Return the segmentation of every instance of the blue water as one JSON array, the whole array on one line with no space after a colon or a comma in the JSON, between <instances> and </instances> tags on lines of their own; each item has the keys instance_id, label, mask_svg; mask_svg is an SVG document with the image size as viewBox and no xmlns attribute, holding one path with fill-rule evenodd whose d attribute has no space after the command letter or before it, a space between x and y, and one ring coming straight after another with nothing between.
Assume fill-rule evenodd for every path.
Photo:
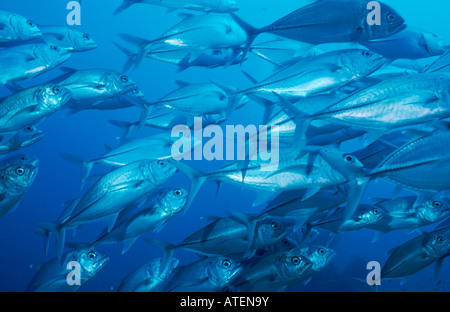
<instances>
[{"instance_id":1,"label":"blue water","mask_svg":"<svg viewBox=\"0 0 450 312\"><path fill-rule=\"evenodd\" d=\"M82 194L79 185L80 168L59 157L60 152L70 153L88 158L97 157L105 153L104 143L117 147L116 137L121 135L123 131L107 123L111 119L136 121L141 113L136 107L118 111L87 111L71 116L58 112L38 126L45 134L44 140L17 153L31 154L40 160L38 174L32 186L15 211L0 219L0 291L24 291L35 272L29 265L45 262L55 257L54 242L52 238L48 257L44 256L43 239L32 231L35 222L56 220L65 202ZM120 33L128 33L147 38L155 38L179 21L177 13L168 13L164 7L137 5L118 15L111 14L122 1L118 0L83 1L82 14L82 25L74 27L90 34L99 45L98 49L73 55L63 66L80 69L105 68L121 71L126 58L112 43ZM367 273L366 264L374 259L382 264L387 260L387 251L415 237L406 230L389 233L375 243L370 243L374 233L368 230L340 234L331 247L338 253L331 264L311 280L309 284L289 289L295 291L372 291L372 289L356 279L365 279ZM182 80L192 82L206 82L211 79L243 88L252 85L240 72L244 69L258 78L264 78L271 69L271 65L251 56L242 69L238 66L214 69L192 68L178 74L175 66L147 58L138 69L128 73L150 101L158 99L176 88L172 80ZM145 236L176 243L208 223L200 218L205 215L225 215L226 211L232 209L247 213L259 212L251 206L256 193L229 185L224 185L216 201L214 183L205 183L186 215L177 215L159 234L150 233ZM111 256L111 261L98 275L79 290L84 291L108 291L137 267L153 258L161 256L161 250L149 245L140 238L126 254L121 255L122 245L103 245L98 248ZM414 0L386 0L385 2L398 11L409 25L437 34L448 44L450 40L450 26L448 22L449 3L445 0L424 1ZM29 0L11 1L1 0L0 9L12 11L28 17L38 24L49 25L66 25L66 1L54 0L33 1ZM240 0L239 16L254 26L261 27L298 8L298 0ZM382 291L448 291L450 287L450 267L447 262L442 269L440 281L434 280L434 267L429 267L415 275L405 284L401 286L399 281L383 281ZM104 226L103 222L84 226L73 238L70 230L67 235L67 241L89 242L95 239ZM231 121L244 124L259 123L261 119L260 106L248 105L233 116ZM392 186L381 182L370 187L369 194L389 196L392 192ZM60 71L54 70L21 84L27 86L42 83L60 75ZM176 255L183 265L199 259L190 251L177 250ZM167 184L189 188L189 181L183 174L177 173ZM211 163L204 161L194 165L207 171L226 164L218 161ZM318 243L326 243L329 234L323 230ZM152 134L156 131L146 127L139 136ZM10 93L2 86L0 93L2 97Z\"/></svg>"}]
</instances>

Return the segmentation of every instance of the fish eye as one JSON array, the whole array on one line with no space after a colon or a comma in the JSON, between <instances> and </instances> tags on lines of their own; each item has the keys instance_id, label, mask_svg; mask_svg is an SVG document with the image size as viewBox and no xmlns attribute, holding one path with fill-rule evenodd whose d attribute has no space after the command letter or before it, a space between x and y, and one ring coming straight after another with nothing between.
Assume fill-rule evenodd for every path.
<instances>
[{"instance_id":1,"label":"fish eye","mask_svg":"<svg viewBox=\"0 0 450 312\"><path fill-rule=\"evenodd\" d=\"M31 27L35 27L35 25L31 20L27 20L27 24Z\"/></svg>"},{"instance_id":2,"label":"fish eye","mask_svg":"<svg viewBox=\"0 0 450 312\"><path fill-rule=\"evenodd\" d=\"M318 252L320 255L324 255L326 252L326 250L322 248L320 248L319 247Z\"/></svg>"},{"instance_id":3,"label":"fish eye","mask_svg":"<svg viewBox=\"0 0 450 312\"><path fill-rule=\"evenodd\" d=\"M285 247L286 246L289 244L289 240L286 238L285 237L282 241L282 243Z\"/></svg>"},{"instance_id":4,"label":"fish eye","mask_svg":"<svg viewBox=\"0 0 450 312\"><path fill-rule=\"evenodd\" d=\"M298 265L301 261L301 259L299 257L295 256L291 258L291 263L294 265Z\"/></svg>"},{"instance_id":5,"label":"fish eye","mask_svg":"<svg viewBox=\"0 0 450 312\"><path fill-rule=\"evenodd\" d=\"M164 168L166 166L166 162L162 161L158 161L158 164L160 168Z\"/></svg>"},{"instance_id":6,"label":"fish eye","mask_svg":"<svg viewBox=\"0 0 450 312\"><path fill-rule=\"evenodd\" d=\"M138 88L134 88L133 91L133 93L139 93L139 89Z\"/></svg>"},{"instance_id":7,"label":"fish eye","mask_svg":"<svg viewBox=\"0 0 450 312\"><path fill-rule=\"evenodd\" d=\"M391 13L387 15L387 20L389 23L393 23L396 19L397 18L395 14Z\"/></svg>"},{"instance_id":8,"label":"fish eye","mask_svg":"<svg viewBox=\"0 0 450 312\"><path fill-rule=\"evenodd\" d=\"M127 83L129 80L127 76L121 76L121 78L120 78L123 83Z\"/></svg>"},{"instance_id":9,"label":"fish eye","mask_svg":"<svg viewBox=\"0 0 450 312\"><path fill-rule=\"evenodd\" d=\"M354 163L355 159L354 156L353 156L349 154L345 154L344 156L344 160L349 163Z\"/></svg>"},{"instance_id":10,"label":"fish eye","mask_svg":"<svg viewBox=\"0 0 450 312\"><path fill-rule=\"evenodd\" d=\"M371 57L373 54L371 51L366 50L362 52L362 55L367 58Z\"/></svg>"},{"instance_id":11,"label":"fish eye","mask_svg":"<svg viewBox=\"0 0 450 312\"><path fill-rule=\"evenodd\" d=\"M88 34L84 34L83 37L85 40L90 40L90 36Z\"/></svg>"},{"instance_id":12,"label":"fish eye","mask_svg":"<svg viewBox=\"0 0 450 312\"><path fill-rule=\"evenodd\" d=\"M54 51L58 51L61 49L59 47L55 46L51 45L53 46L50 46L50 49Z\"/></svg>"},{"instance_id":13,"label":"fish eye","mask_svg":"<svg viewBox=\"0 0 450 312\"><path fill-rule=\"evenodd\" d=\"M433 203L433 207L437 208L441 208L442 207L442 203L438 201L434 201Z\"/></svg>"},{"instance_id":14,"label":"fish eye","mask_svg":"<svg viewBox=\"0 0 450 312\"><path fill-rule=\"evenodd\" d=\"M183 193L181 190L177 189L173 191L174 194L178 196L182 195Z\"/></svg>"},{"instance_id":15,"label":"fish eye","mask_svg":"<svg viewBox=\"0 0 450 312\"><path fill-rule=\"evenodd\" d=\"M274 230L278 230L279 228L279 224L275 223L274 221L271 225L272 229Z\"/></svg>"},{"instance_id":16,"label":"fish eye","mask_svg":"<svg viewBox=\"0 0 450 312\"><path fill-rule=\"evenodd\" d=\"M375 208L373 211L374 214L377 215L378 215L380 211L378 210L380 209Z\"/></svg>"},{"instance_id":17,"label":"fish eye","mask_svg":"<svg viewBox=\"0 0 450 312\"><path fill-rule=\"evenodd\" d=\"M222 292L231 292L230 288L226 286L222 289Z\"/></svg>"},{"instance_id":18,"label":"fish eye","mask_svg":"<svg viewBox=\"0 0 450 312\"><path fill-rule=\"evenodd\" d=\"M88 254L88 258L91 259L91 260L96 258L97 257L96 253L92 252L89 252Z\"/></svg>"},{"instance_id":19,"label":"fish eye","mask_svg":"<svg viewBox=\"0 0 450 312\"><path fill-rule=\"evenodd\" d=\"M55 94L59 94L61 92L61 88L59 86L55 86L53 89L53 93Z\"/></svg>"},{"instance_id":20,"label":"fish eye","mask_svg":"<svg viewBox=\"0 0 450 312\"><path fill-rule=\"evenodd\" d=\"M26 132L30 132L34 129L30 126L27 126L25 129Z\"/></svg>"},{"instance_id":21,"label":"fish eye","mask_svg":"<svg viewBox=\"0 0 450 312\"><path fill-rule=\"evenodd\" d=\"M231 262L228 260L223 260L222 264L225 268L229 268L227 267L231 266Z\"/></svg>"},{"instance_id":22,"label":"fish eye","mask_svg":"<svg viewBox=\"0 0 450 312\"><path fill-rule=\"evenodd\" d=\"M438 240L436 241L440 243L444 242L444 238L442 236L438 236L436 240Z\"/></svg>"},{"instance_id":23,"label":"fish eye","mask_svg":"<svg viewBox=\"0 0 450 312\"><path fill-rule=\"evenodd\" d=\"M21 176L23 175L25 171L22 167L18 167L17 169L16 167L15 173L20 176Z\"/></svg>"},{"instance_id":24,"label":"fish eye","mask_svg":"<svg viewBox=\"0 0 450 312\"><path fill-rule=\"evenodd\" d=\"M24 156L22 156L21 159L21 161L24 161L22 162L26 161L26 157Z\"/></svg>"}]
</instances>

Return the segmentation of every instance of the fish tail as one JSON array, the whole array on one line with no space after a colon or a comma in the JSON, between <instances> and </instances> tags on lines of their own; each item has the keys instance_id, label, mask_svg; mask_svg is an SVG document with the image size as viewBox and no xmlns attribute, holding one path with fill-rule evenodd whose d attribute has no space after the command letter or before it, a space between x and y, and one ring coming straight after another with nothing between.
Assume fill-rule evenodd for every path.
<instances>
[{"instance_id":1,"label":"fish tail","mask_svg":"<svg viewBox=\"0 0 450 312\"><path fill-rule=\"evenodd\" d=\"M113 125L120 128L124 129L124 133L120 139L123 140L129 137L130 134L137 124L124 121L114 120L109 120L108 122ZM142 117L141 118L142 120Z\"/></svg>"},{"instance_id":2,"label":"fish tail","mask_svg":"<svg viewBox=\"0 0 450 312\"><path fill-rule=\"evenodd\" d=\"M258 35L262 32L263 32L263 29L259 29L252 26L233 13L229 13L234 20L247 34L247 41L242 54L241 59L241 64L243 63L254 41Z\"/></svg>"},{"instance_id":3,"label":"fish tail","mask_svg":"<svg viewBox=\"0 0 450 312\"><path fill-rule=\"evenodd\" d=\"M294 121L296 125L294 136L294 140L295 144L294 148L300 151L306 144L306 132L309 126L312 121L312 116L300 110L293 105L284 98L277 93L273 92L274 95L278 98L279 102L278 104L290 113L294 115Z\"/></svg>"},{"instance_id":4,"label":"fish tail","mask_svg":"<svg viewBox=\"0 0 450 312\"><path fill-rule=\"evenodd\" d=\"M40 227L32 229L34 232L39 235L44 236L44 251L46 257L48 254L49 245L50 235L51 232L46 229Z\"/></svg>"},{"instance_id":5,"label":"fish tail","mask_svg":"<svg viewBox=\"0 0 450 312\"><path fill-rule=\"evenodd\" d=\"M127 56L127 60L123 68L123 72L128 72L131 68L136 62L137 55L138 54L134 53L123 46L113 41L112 43Z\"/></svg>"},{"instance_id":6,"label":"fish tail","mask_svg":"<svg viewBox=\"0 0 450 312\"><path fill-rule=\"evenodd\" d=\"M137 3L141 2L141 0L123 0L122 4L115 10L113 14L116 15L120 14L122 12L127 9L134 4Z\"/></svg>"},{"instance_id":7,"label":"fish tail","mask_svg":"<svg viewBox=\"0 0 450 312\"><path fill-rule=\"evenodd\" d=\"M156 42L161 40L159 39L158 39L154 41L149 41L145 39L140 37L127 34L120 34L121 38L130 43L137 46L139 48L139 52L137 54L134 59L134 68L137 69L146 55L146 46L151 43Z\"/></svg>"},{"instance_id":8,"label":"fish tail","mask_svg":"<svg viewBox=\"0 0 450 312\"><path fill-rule=\"evenodd\" d=\"M161 275L171 268L171 260L175 251L177 247L177 246L174 245L167 242L149 238L144 238L144 241L151 245L161 248L164 252L164 256L161 259L159 270L159 275Z\"/></svg>"},{"instance_id":9,"label":"fish tail","mask_svg":"<svg viewBox=\"0 0 450 312\"><path fill-rule=\"evenodd\" d=\"M61 261L65 243L65 230L66 230L63 224L58 223L54 222L46 222L44 223L39 223L35 224L43 231L48 234L51 232L55 234L56 238L56 244L57 258Z\"/></svg>"},{"instance_id":10,"label":"fish tail","mask_svg":"<svg viewBox=\"0 0 450 312\"><path fill-rule=\"evenodd\" d=\"M83 188L87 179L89 176L93 166L93 162L91 162L83 158L82 157L67 153L60 153L61 157L68 161L76 164L81 165L81 188Z\"/></svg>"},{"instance_id":11,"label":"fish tail","mask_svg":"<svg viewBox=\"0 0 450 312\"><path fill-rule=\"evenodd\" d=\"M348 193L348 197L347 204L345 208L344 212L343 221L347 220L351 218L355 212L367 187L367 186L371 179L370 177L359 177L351 181Z\"/></svg>"}]
</instances>

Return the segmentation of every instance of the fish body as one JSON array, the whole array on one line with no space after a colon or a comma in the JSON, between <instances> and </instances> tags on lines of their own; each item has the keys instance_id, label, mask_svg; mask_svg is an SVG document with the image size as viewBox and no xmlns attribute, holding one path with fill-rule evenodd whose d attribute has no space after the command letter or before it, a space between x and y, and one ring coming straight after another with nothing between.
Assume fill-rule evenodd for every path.
<instances>
[{"instance_id":1,"label":"fish body","mask_svg":"<svg viewBox=\"0 0 450 312\"><path fill-rule=\"evenodd\" d=\"M35 39L40 37L42 33L38 26L32 21L18 14L11 12L0 10L0 45L6 43L15 43Z\"/></svg>"},{"instance_id":2,"label":"fish body","mask_svg":"<svg viewBox=\"0 0 450 312\"><path fill-rule=\"evenodd\" d=\"M240 8L235 0L161 0L163 1L155 0L123 0L122 5L117 9L115 13L117 14L121 12L131 6L137 3L160 6L169 8L170 10L185 9L206 12L227 13L236 11Z\"/></svg>"},{"instance_id":3,"label":"fish body","mask_svg":"<svg viewBox=\"0 0 450 312\"><path fill-rule=\"evenodd\" d=\"M79 52L88 51L97 48L97 43L93 40L89 34L76 30L72 28L56 26L41 26L44 35L40 38L48 44L57 46L68 51L73 52Z\"/></svg>"},{"instance_id":4,"label":"fish body","mask_svg":"<svg viewBox=\"0 0 450 312\"><path fill-rule=\"evenodd\" d=\"M23 129L18 131L11 137L7 141L0 143L0 153L9 153L29 146L41 140L43 136L43 132L39 130L33 126L28 126Z\"/></svg>"}]
</instances>

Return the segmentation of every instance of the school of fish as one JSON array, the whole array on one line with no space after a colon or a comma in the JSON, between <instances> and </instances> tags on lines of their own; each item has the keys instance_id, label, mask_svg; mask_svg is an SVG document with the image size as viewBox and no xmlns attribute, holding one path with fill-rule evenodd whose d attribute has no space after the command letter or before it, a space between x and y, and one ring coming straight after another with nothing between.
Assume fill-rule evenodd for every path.
<instances>
[{"instance_id":1,"label":"school of fish","mask_svg":"<svg viewBox=\"0 0 450 312\"><path fill-rule=\"evenodd\" d=\"M61 67L68 59L98 47L93 37L70 27L41 25L17 13L0 10L0 86L11 93L0 101L0 154L6 155L0 161L0 217L14 212L29 189L38 173L39 160L25 153L8 155L40 141L45 134L38 127L58 111L66 111L65 119L81 111L98 110L103 112L134 107L140 111L140 119L133 123L117 120L109 121L125 131L119 145L92 159L61 152L61 157L80 166L82 196L67 201L57 220L44 220L35 224L34 233L43 237L46 255L54 238L57 253L52 261L33 267L37 270L26 291L75 291L99 273L110 262L110 256L98 250L104 244L122 244L125 254L138 239L161 248L161 258L151 259L114 286L114 291L137 292L213 292L286 291L297 284L305 285L328 266L336 256L332 238L344 232L368 229L374 232L374 241L392 231L408 229L417 233L389 252L389 259L382 265L381 278L406 280L433 264L437 279L446 257L450 255L450 153L450 122L450 94L449 49L438 36L410 27L398 12L380 1L380 25L369 25L367 17L371 11L364 0L316 0L263 27L257 29L239 16L239 0L124 0L113 14L125 14L130 6L151 5L168 7L169 11L181 10L179 22L165 32L148 39L131 34L117 34L114 44L127 57L122 71L95 68L82 70ZM192 128L195 117L203 117L204 125L224 123L232 115L239 116L239 109L251 105L260 111L271 133L279 136L279 162L268 166L263 160L235 161L217 170L203 171L188 161L173 160L170 130L180 122ZM243 88L229 81L189 82L176 80L177 88L162 98L149 101L127 72L138 68L148 58L172 64L182 71L195 67L210 68L239 66L251 58L260 58L273 66L273 73L262 80L255 79L252 73L243 72L253 86ZM256 193L254 215L229 209L226 217L205 216L209 224L186 235L183 241L169 242L158 239L158 233L172 219L196 209L196 198L206 181L232 185ZM82 230L82 225L105 222L104 231L90 242L66 242L66 230ZM21 82L58 68L64 73L46 83L23 89ZM368 190L378 179L393 184L393 192L380 198L367 196ZM79 262L81 285L71 287L66 280L69 261ZM186 264L176 257L179 248L198 254L198 261ZM166 186L179 173L190 179L190 188ZM164 132L138 138L132 138L145 127L158 128ZM91 175L93 166L111 170L100 176ZM331 236L327 246L315 243L319 235ZM190 138L185 143L194 149L203 143ZM347 150L347 142L353 142L359 147ZM430 231L421 230L426 226L434 226Z\"/></svg>"}]
</instances>

